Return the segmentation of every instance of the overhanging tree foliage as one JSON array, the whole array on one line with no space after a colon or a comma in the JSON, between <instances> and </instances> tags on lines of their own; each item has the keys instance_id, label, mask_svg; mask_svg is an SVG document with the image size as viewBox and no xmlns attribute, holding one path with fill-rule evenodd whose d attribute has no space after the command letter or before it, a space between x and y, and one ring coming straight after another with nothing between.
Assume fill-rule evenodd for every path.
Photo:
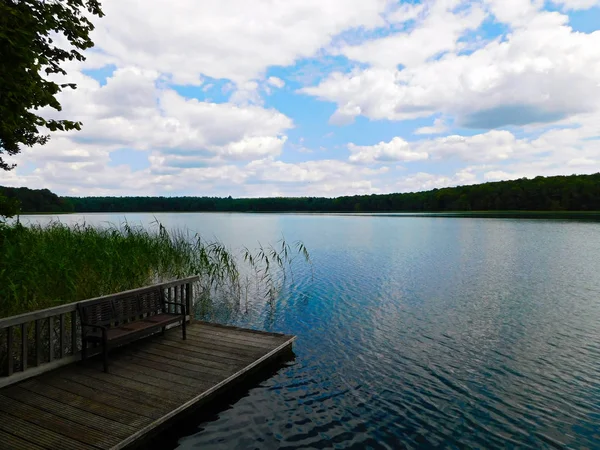
<instances>
[{"instance_id":1,"label":"overhanging tree foliage","mask_svg":"<svg viewBox=\"0 0 600 450\"><path fill-rule=\"evenodd\" d=\"M15 166L5 160L2 155L14 155L20 152L20 147L46 143L50 137L39 130L43 127L51 131L80 129L82 123L74 121L45 119L36 113L39 108L50 107L60 111L62 107L55 96L65 88L75 89L76 85L72 83L59 84L46 78L52 74L67 74L60 64L68 60L86 60L81 51L94 46L89 36L94 27L88 17L103 16L99 0L0 0L0 169L10 170Z\"/></svg>"},{"instance_id":2,"label":"overhanging tree foliage","mask_svg":"<svg viewBox=\"0 0 600 450\"><path fill-rule=\"evenodd\" d=\"M4 222L5 218L9 218L14 216L18 214L20 208L18 199L5 197L0 194L0 225Z\"/></svg>"}]
</instances>

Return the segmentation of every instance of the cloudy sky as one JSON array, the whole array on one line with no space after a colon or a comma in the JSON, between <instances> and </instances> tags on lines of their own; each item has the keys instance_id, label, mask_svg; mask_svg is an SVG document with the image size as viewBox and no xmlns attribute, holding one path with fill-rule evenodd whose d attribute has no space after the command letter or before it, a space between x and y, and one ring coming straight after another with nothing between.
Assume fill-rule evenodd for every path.
<instances>
[{"instance_id":1,"label":"cloudy sky","mask_svg":"<svg viewBox=\"0 0 600 450\"><path fill-rule=\"evenodd\" d=\"M48 116L82 120L82 132L55 135L45 147L26 148L15 160L19 168L3 175L1 184L49 189L65 195L197 195L237 196L324 195L400 192L513 178L600 171L600 30L600 0L424 0L420 2L368 0L102 0L105 18L96 20L95 48L87 53L87 62L68 65L68 81L78 83L78 89L61 94L62 112L43 111Z\"/></svg>"}]
</instances>

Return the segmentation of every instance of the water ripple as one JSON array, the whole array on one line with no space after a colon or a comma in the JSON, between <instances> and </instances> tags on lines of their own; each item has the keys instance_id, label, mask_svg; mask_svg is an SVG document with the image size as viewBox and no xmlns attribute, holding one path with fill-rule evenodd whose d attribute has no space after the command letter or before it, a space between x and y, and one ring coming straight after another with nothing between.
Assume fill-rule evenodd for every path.
<instances>
[{"instance_id":1,"label":"water ripple","mask_svg":"<svg viewBox=\"0 0 600 450\"><path fill-rule=\"evenodd\" d=\"M282 233L289 240L302 239L313 254L314 278L302 267L274 305L256 298L247 310L223 307L210 319L232 324L296 334L295 360L281 367L278 372L209 416L199 417L195 430L183 432L165 447L246 449L347 448L417 449L422 448L600 448L600 257L600 225L588 222L425 218L255 215L248 218L258 236L244 234L243 220L237 228L228 223L232 236L218 235L223 242L277 239ZM186 224L212 235L219 229L219 215L201 216L215 229L206 231L205 223Z\"/></svg>"}]
</instances>

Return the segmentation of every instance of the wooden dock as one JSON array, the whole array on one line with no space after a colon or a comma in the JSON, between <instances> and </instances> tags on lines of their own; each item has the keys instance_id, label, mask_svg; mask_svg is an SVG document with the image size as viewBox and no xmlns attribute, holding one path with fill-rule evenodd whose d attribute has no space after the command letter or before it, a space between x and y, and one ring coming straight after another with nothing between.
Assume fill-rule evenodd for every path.
<instances>
[{"instance_id":1,"label":"wooden dock","mask_svg":"<svg viewBox=\"0 0 600 450\"><path fill-rule=\"evenodd\" d=\"M140 444L173 419L225 391L251 371L290 351L295 337L199 322L188 324L187 340L182 340L179 327L167 330L164 336L156 335L124 346L112 352L110 358L110 373L103 373L100 359L92 358L84 362L72 363L0 389L0 448L5 449L53 449L69 450L92 449L120 449Z\"/></svg>"}]
</instances>

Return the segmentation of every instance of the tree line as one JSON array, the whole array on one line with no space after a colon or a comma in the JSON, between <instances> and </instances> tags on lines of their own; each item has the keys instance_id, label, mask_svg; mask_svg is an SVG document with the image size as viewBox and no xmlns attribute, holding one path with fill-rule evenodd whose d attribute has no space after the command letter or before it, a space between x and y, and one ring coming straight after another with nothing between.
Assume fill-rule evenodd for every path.
<instances>
[{"instance_id":1,"label":"tree line","mask_svg":"<svg viewBox=\"0 0 600 450\"><path fill-rule=\"evenodd\" d=\"M491 182L482 184L436 189L421 192L344 196L335 198L311 197L237 198L199 197L59 197L46 189L38 190L0 187L0 195L20 201L22 213L45 212L433 212L456 211L600 211L600 173L590 175L580 175L526 178L511 181Z\"/></svg>"}]
</instances>

